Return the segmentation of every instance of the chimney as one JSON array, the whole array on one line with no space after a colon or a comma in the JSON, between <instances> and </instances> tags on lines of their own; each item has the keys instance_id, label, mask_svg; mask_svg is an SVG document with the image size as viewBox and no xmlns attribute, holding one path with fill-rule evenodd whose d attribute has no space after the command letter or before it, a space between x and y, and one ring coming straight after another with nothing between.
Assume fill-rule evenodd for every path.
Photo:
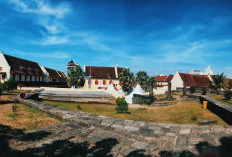
<instances>
[{"instance_id":1,"label":"chimney","mask_svg":"<svg viewBox=\"0 0 232 157\"><path fill-rule=\"evenodd\" d=\"M115 75L117 79L118 77L118 62L116 62L115 67Z\"/></svg>"}]
</instances>

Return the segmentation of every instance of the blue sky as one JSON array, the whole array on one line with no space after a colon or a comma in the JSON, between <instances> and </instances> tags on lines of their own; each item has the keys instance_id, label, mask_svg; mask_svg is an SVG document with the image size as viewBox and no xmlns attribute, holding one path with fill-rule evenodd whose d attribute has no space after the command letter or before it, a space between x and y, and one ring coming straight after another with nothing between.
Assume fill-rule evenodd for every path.
<instances>
[{"instance_id":1,"label":"blue sky","mask_svg":"<svg viewBox=\"0 0 232 157\"><path fill-rule=\"evenodd\" d=\"M150 75L175 73L176 71L187 72L191 69L198 69L203 70L210 64L215 73L225 72L227 76L232 77L232 0L140 0L6 0L0 0L0 18L1 22L0 27L0 50L5 53L30 60L37 61L42 65L65 71L65 67L68 61L72 59L82 65L114 66L117 61L119 66L128 67L134 72L141 70L147 71Z\"/></svg>"}]
</instances>

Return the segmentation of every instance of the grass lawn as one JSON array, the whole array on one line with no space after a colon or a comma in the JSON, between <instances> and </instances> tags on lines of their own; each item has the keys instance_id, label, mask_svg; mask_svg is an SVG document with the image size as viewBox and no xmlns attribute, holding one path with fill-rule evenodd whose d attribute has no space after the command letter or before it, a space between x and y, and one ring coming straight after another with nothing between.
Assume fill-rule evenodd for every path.
<instances>
[{"instance_id":1,"label":"grass lawn","mask_svg":"<svg viewBox=\"0 0 232 157\"><path fill-rule=\"evenodd\" d=\"M9 126L15 129L19 129L28 130L35 129L51 125L61 123L61 120L58 119L49 115L34 108L21 104L16 104L17 108L16 107L16 112L13 112L12 105L13 107L14 103L9 95L2 95L0 98L0 124Z\"/></svg>"},{"instance_id":2,"label":"grass lawn","mask_svg":"<svg viewBox=\"0 0 232 157\"><path fill-rule=\"evenodd\" d=\"M120 114L116 113L115 109L115 105L99 104L83 104L67 102L46 101L42 101L45 103L65 108L76 111L80 111L85 112L112 117L124 119L128 119L133 120L149 122L163 123L186 124L198 124L198 122L207 119L215 119L217 120L219 125L226 125L226 123L217 116L209 111L201 108L201 104L197 102L189 102L187 101L179 102L173 105L163 107L149 106L144 106L145 108L144 109L138 108L131 108L129 109L131 113L132 114ZM198 117L196 121L192 120L193 115L194 116Z\"/></svg>"},{"instance_id":3,"label":"grass lawn","mask_svg":"<svg viewBox=\"0 0 232 157\"><path fill-rule=\"evenodd\" d=\"M225 100L224 96L223 95L209 94L210 95L206 95L212 98L220 101L226 103L230 104L232 107L232 99L230 100Z\"/></svg>"}]
</instances>

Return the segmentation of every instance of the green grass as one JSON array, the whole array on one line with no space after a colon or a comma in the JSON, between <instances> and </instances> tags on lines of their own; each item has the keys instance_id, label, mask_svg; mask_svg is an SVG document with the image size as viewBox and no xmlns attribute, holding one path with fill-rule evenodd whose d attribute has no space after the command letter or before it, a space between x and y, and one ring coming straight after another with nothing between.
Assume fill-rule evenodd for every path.
<instances>
[{"instance_id":1,"label":"green grass","mask_svg":"<svg viewBox=\"0 0 232 157\"><path fill-rule=\"evenodd\" d=\"M75 111L79 111L83 112L92 113L94 114L117 118L134 120L148 122L163 123L186 124L198 124L200 121L208 119L213 119L217 120L219 125L226 125L226 123L216 115L205 109L202 109L201 104L198 102L190 102L186 101L182 102L179 102L173 105L161 107L153 106L144 106L144 108L129 108L130 113L132 114L118 114L115 109L115 105L99 104L85 104L66 102L47 101L43 101L44 103L68 109ZM76 108L79 105L81 109ZM195 116L195 118L192 117Z\"/></svg>"},{"instance_id":2,"label":"green grass","mask_svg":"<svg viewBox=\"0 0 232 157\"><path fill-rule=\"evenodd\" d=\"M17 118L17 114L13 113L12 113L8 115L9 117L15 120Z\"/></svg>"},{"instance_id":3,"label":"green grass","mask_svg":"<svg viewBox=\"0 0 232 157\"><path fill-rule=\"evenodd\" d=\"M228 100L225 99L223 95L209 94L210 95L206 95L212 98L220 101L224 103L226 103L232 106L232 99Z\"/></svg>"},{"instance_id":4,"label":"green grass","mask_svg":"<svg viewBox=\"0 0 232 157\"><path fill-rule=\"evenodd\" d=\"M38 109L27 106L24 108L24 110L29 112L33 114L39 113L39 111L41 114L41 111L38 110Z\"/></svg>"}]
</instances>

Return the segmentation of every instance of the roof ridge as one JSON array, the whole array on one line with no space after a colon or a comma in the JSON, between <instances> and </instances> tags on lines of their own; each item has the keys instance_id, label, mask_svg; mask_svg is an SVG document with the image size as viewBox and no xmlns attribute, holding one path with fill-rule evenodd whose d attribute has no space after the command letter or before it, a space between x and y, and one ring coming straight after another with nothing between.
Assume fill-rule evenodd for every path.
<instances>
[{"instance_id":1,"label":"roof ridge","mask_svg":"<svg viewBox=\"0 0 232 157\"><path fill-rule=\"evenodd\" d=\"M6 56L7 56L21 60L22 60L34 63L38 64L38 62L33 61L21 58L13 56L6 54L2 54Z\"/></svg>"}]
</instances>

